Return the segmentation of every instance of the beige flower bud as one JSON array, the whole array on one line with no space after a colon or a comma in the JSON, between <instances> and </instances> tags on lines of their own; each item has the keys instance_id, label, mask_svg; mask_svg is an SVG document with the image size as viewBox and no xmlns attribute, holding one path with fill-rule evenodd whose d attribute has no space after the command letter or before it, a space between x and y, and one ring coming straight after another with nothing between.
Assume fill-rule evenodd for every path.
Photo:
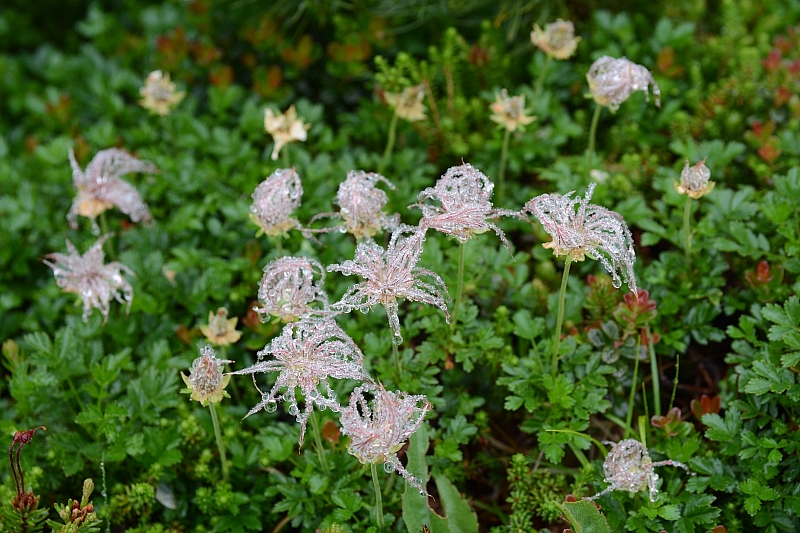
<instances>
[{"instance_id":1,"label":"beige flower bud","mask_svg":"<svg viewBox=\"0 0 800 533\"><path fill-rule=\"evenodd\" d=\"M265 130L273 137L275 143L271 157L272 160L277 160L281 149L288 143L297 141L304 142L307 138L307 130L311 129L311 124L306 124L297 118L295 106L291 105L284 114L276 115L270 108L266 109L264 121Z\"/></svg>"},{"instance_id":2,"label":"beige flower bud","mask_svg":"<svg viewBox=\"0 0 800 533\"><path fill-rule=\"evenodd\" d=\"M559 18L556 22L548 24L543 31L538 25L534 25L534 29L531 33L531 40L533 44L542 50L548 55L556 59L563 60L570 58L575 52L581 37L576 37L574 33L574 26L572 22L560 20Z\"/></svg>"},{"instance_id":3,"label":"beige flower bud","mask_svg":"<svg viewBox=\"0 0 800 533\"><path fill-rule=\"evenodd\" d=\"M698 199L710 193L715 186L715 182L709 181L711 173L709 168L705 164L705 159L692 166L689 165L689 160L687 159L683 170L681 174L681 183L673 182L676 191L680 194L685 194L694 199Z\"/></svg>"},{"instance_id":4,"label":"beige flower bud","mask_svg":"<svg viewBox=\"0 0 800 533\"><path fill-rule=\"evenodd\" d=\"M410 122L420 121L427 118L425 113L426 109L422 102L424 99L424 88L422 84L414 86L407 87L400 93L385 92L384 96L390 107L394 108L398 116Z\"/></svg>"},{"instance_id":5,"label":"beige flower bud","mask_svg":"<svg viewBox=\"0 0 800 533\"><path fill-rule=\"evenodd\" d=\"M228 319L228 310L222 306L216 313L209 312L208 324L199 325L200 330L210 343L216 346L226 346L236 342L241 338L241 332L236 330L236 326L238 318L232 318Z\"/></svg>"},{"instance_id":6,"label":"beige flower bud","mask_svg":"<svg viewBox=\"0 0 800 533\"><path fill-rule=\"evenodd\" d=\"M147 78L144 86L139 90L142 98L138 103L144 108L156 114L163 116L168 115L173 107L179 103L185 96L185 92L177 91L174 83L170 81L170 77L168 73L163 73L160 69L150 73Z\"/></svg>"},{"instance_id":7,"label":"beige flower bud","mask_svg":"<svg viewBox=\"0 0 800 533\"><path fill-rule=\"evenodd\" d=\"M534 122L538 117L526 115L525 108L525 99L524 95L509 97L507 89L502 89L500 93L496 95L496 101L490 106L493 113L489 119L503 126L508 130L512 132Z\"/></svg>"}]
</instances>

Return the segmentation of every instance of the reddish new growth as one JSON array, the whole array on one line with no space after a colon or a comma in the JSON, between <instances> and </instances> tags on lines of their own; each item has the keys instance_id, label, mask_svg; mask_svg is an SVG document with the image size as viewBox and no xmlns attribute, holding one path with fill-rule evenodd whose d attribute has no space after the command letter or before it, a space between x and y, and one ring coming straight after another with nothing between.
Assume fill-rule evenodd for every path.
<instances>
[{"instance_id":1,"label":"reddish new growth","mask_svg":"<svg viewBox=\"0 0 800 533\"><path fill-rule=\"evenodd\" d=\"M498 235L510 251L510 246L502 230L489 220L503 216L521 217L517 211L493 208L491 201L494 185L483 173L468 164L450 168L439 180L434 187L425 189L418 195L418 203L411 206L422 208L423 218L420 224L422 228L431 228L446 234L455 236L461 243L465 243L473 234L486 232L491 229ZM423 204L426 200L434 200L441 205Z\"/></svg>"},{"instance_id":2,"label":"reddish new growth","mask_svg":"<svg viewBox=\"0 0 800 533\"><path fill-rule=\"evenodd\" d=\"M351 395L349 406L342 411L340 418L342 433L349 436L351 440L347 450L363 464L370 463L383 463L386 473L397 471L414 487L423 495L427 494L421 480L417 479L402 466L396 453L419 427L431 406L424 395L410 395L402 391L393 392L387 391L381 387L374 390L374 398L371 410L362 393L372 388L367 386L358 386Z\"/></svg>"},{"instance_id":3,"label":"reddish new growth","mask_svg":"<svg viewBox=\"0 0 800 533\"><path fill-rule=\"evenodd\" d=\"M32 490L26 493L25 487L24 474L21 466L20 459L21 450L26 444L30 443L35 432L40 429L46 430L46 426L40 426L29 430L19 431L14 434L9 451L9 457L13 479L15 484L16 494L12 500L12 505L15 509L22 510L34 510L38 504L39 497L34 495Z\"/></svg>"},{"instance_id":4,"label":"reddish new growth","mask_svg":"<svg viewBox=\"0 0 800 533\"><path fill-rule=\"evenodd\" d=\"M95 218L115 205L134 222L149 221L151 216L147 206L136 189L129 183L119 178L123 175L134 172L147 173L154 173L158 170L152 163L140 160L120 149L109 149L98 152L86 168L85 173L79 166L71 148L69 158L73 174L73 181L78 191L67 217L71 227L77 229L77 215L88 217L92 220L93 234L98 235L100 231Z\"/></svg>"},{"instance_id":5,"label":"reddish new growth","mask_svg":"<svg viewBox=\"0 0 800 533\"><path fill-rule=\"evenodd\" d=\"M328 378L349 379L372 382L363 366L363 355L352 339L331 319L306 318L298 322L286 324L281 335L272 340L258 355L259 361L250 367L232 374L252 374L266 372L279 372L272 390L267 394L259 390L263 399L245 415L251 415L263 409L269 412L275 411L279 400L289 403L288 411L301 425L299 443L302 447L307 422L315 404L322 409L328 408L336 412L341 410L337 397L328 382ZM299 408L295 392L298 387L305 398L305 407L303 411ZM271 355L275 359L263 360Z\"/></svg>"},{"instance_id":6,"label":"reddish new growth","mask_svg":"<svg viewBox=\"0 0 800 533\"><path fill-rule=\"evenodd\" d=\"M353 274L363 277L366 281L352 285L338 302L332 305L333 309L342 312L349 312L355 309L365 312L379 303L385 307L396 345L402 342L398 313L398 297L434 305L443 311L449 323L450 317L447 308L448 292L443 280L434 272L416 266L421 254L424 229L417 231L406 225L401 225L392 235L387 250L372 242L362 242L357 247L354 260L348 260L341 263L327 266L328 271L338 271L348 276ZM421 276L426 276L433 281L429 282L422 281Z\"/></svg>"},{"instance_id":7,"label":"reddish new growth","mask_svg":"<svg viewBox=\"0 0 800 533\"><path fill-rule=\"evenodd\" d=\"M264 272L259 288L258 297L263 306L254 310L262 316L267 315L275 316L286 322L290 322L314 312L311 304L318 301L326 310L328 306L327 296L321 287L325 277L325 271L320 263L307 257L287 257L277 259L264 266ZM315 276L319 277L318 283L313 280Z\"/></svg>"},{"instance_id":8,"label":"reddish new growth","mask_svg":"<svg viewBox=\"0 0 800 533\"><path fill-rule=\"evenodd\" d=\"M123 272L133 276L133 271L120 262L104 263L103 243L112 234L107 234L102 237L82 256L68 239L66 243L69 255L58 253L49 254L45 257L54 261L42 261L53 270L57 283L64 291L78 294L83 301L83 313L82 317L85 323L94 308L100 309L106 323L112 298L121 303L126 303L129 310L133 295L133 290L129 282L122 276Z\"/></svg>"},{"instance_id":9,"label":"reddish new growth","mask_svg":"<svg viewBox=\"0 0 800 533\"><path fill-rule=\"evenodd\" d=\"M319 231L331 231L335 229L353 234L357 239L370 239L381 229L393 230L399 225L399 214L387 215L383 210L388 200L386 193L375 186L381 181L392 190L396 187L382 175L375 173L368 173L361 170L353 170L348 172L346 180L340 184L335 201L340 207L340 211L336 213L322 213L313 217L312 222L320 217L330 216L341 218L345 224L340 226Z\"/></svg>"},{"instance_id":10,"label":"reddish new growth","mask_svg":"<svg viewBox=\"0 0 800 533\"><path fill-rule=\"evenodd\" d=\"M592 182L587 190L585 198L570 197L575 191L563 195L544 194L530 200L523 209L523 213L531 213L541 222L546 232L554 239L543 246L552 249L556 256L567 256L574 261L582 261L586 256L599 261L611 275L614 287L619 289L624 279L633 293L638 294L634 271L635 255L632 236L622 216L615 212L589 203L596 184Z\"/></svg>"}]
</instances>

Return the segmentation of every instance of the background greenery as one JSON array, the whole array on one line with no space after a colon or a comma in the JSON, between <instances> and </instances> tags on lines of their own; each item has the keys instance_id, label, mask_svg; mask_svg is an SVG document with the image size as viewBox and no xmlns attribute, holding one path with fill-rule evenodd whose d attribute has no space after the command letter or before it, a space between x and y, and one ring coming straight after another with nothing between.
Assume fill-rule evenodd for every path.
<instances>
[{"instance_id":1,"label":"background greenery","mask_svg":"<svg viewBox=\"0 0 800 533\"><path fill-rule=\"evenodd\" d=\"M593 202L622 213L635 235L639 283L657 304L657 313L631 325L629 308L594 261L575 264L569 282L561 370L555 381L540 370L539 353L549 354L562 264L539 245L549 239L538 225L500 220L513 245L513 256L488 232L467 243L466 309L453 336L439 311L408 303L401 308L403 374L396 373L384 312L347 315L340 322L364 351L369 371L387 387L427 395L434 406L424 430L400 456L419 475L429 470L432 512L464 516L458 491L477 514L481 531L562 530L560 504L568 493L583 497L603 490L602 453L589 439L646 438L652 457L685 461L696 475L663 467L660 500L615 493L598 500L613 531L792 531L800 529L798 425L800 326L797 275L800 270L800 41L800 6L791 1L627 2L610 9L597 2L316 2L180 1L28 2L10 0L0 10L0 336L4 340L0 386L0 435L45 424L22 453L27 482L46 506L78 497L84 477L96 480L95 507L112 531L365 531L375 523L374 492L367 470L346 452L346 440L329 426L325 443L331 476L324 476L310 442L298 450L298 427L283 409L240 420L259 399L247 380L235 379L219 411L231 469L230 482L222 482L209 411L181 396L179 374L198 356L199 326L220 305L239 318L245 336L225 355L243 369L278 329L251 316L262 267L278 253L247 219L251 192L277 165L269 159L273 142L263 130L263 109L285 110L292 102L310 129L307 142L287 147L306 191L298 219L333 210L332 198L348 170L377 168L392 112L383 102L376 54L404 68L409 82L427 83L433 95L427 122L400 123L397 147L385 175L396 184L389 206L411 224L420 216L408 206L449 167L467 161L494 178L504 134L488 119L496 90L525 95L537 122L512 137L507 174L509 198L497 202L516 210L537 193L584 191L589 182L584 154L592 109L584 75L600 55L624 56L649 68L663 91L661 110L636 93L615 115L604 111L597 134L602 173ZM131 312L114 305L107 325L97 312L84 324L74 298L58 289L42 256L65 250L65 237L84 252L94 241L85 218L71 231L65 218L75 192L66 155L71 146L83 166L101 149L118 146L158 165L160 174L128 176L153 211L153 225L132 225L117 210L109 213L116 257L136 273ZM573 59L551 63L539 99L533 97L546 57L530 45L529 30L559 17L572 20L582 40ZM717 186L710 195L693 203L694 255L690 265L683 256L683 198L672 189L685 160L706 160ZM153 69L164 69L189 95L168 117L152 116L136 104L143 79ZM322 247L296 234L283 246L329 265L353 257L355 242L339 232L321 236ZM455 287L458 244L437 234L428 236L421 262ZM382 489L388 530L412 531L401 517L407 487L398 475L387 475ZM645 326L658 335L656 374L643 362L634 381L636 331ZM8 467L0 464L0 505L7 505L15 491ZM354 281L332 273L325 287L335 299ZM654 412L653 379L659 382L661 412ZM449 531L468 531L471 525L452 522Z\"/></svg>"}]
</instances>

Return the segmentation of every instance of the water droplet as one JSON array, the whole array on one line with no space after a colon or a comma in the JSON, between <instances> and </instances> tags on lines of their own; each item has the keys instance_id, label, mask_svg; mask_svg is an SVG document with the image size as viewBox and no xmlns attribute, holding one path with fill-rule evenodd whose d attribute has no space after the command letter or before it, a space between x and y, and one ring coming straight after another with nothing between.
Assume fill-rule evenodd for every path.
<instances>
[{"instance_id":1,"label":"water droplet","mask_svg":"<svg viewBox=\"0 0 800 533\"><path fill-rule=\"evenodd\" d=\"M264 408L265 412L270 413L274 413L277 409L277 403L275 402L270 402L266 404L265 404Z\"/></svg>"}]
</instances>

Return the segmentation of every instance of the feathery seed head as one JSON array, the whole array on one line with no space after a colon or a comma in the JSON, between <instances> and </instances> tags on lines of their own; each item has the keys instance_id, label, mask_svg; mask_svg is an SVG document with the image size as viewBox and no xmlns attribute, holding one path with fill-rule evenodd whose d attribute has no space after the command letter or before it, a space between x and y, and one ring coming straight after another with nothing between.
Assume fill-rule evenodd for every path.
<instances>
[{"instance_id":1,"label":"feathery seed head","mask_svg":"<svg viewBox=\"0 0 800 533\"><path fill-rule=\"evenodd\" d=\"M282 114L276 115L269 107L265 111L264 123L265 129L273 138L275 144L271 156L271 160L278 160L280 150L287 144L296 141L304 142L307 138L307 130L311 129L311 124L306 124L298 119L294 103Z\"/></svg>"},{"instance_id":2,"label":"feathery seed head","mask_svg":"<svg viewBox=\"0 0 800 533\"><path fill-rule=\"evenodd\" d=\"M253 374L263 372L279 372L275 384L268 394L262 392L262 400L246 414L247 417L261 410L274 411L279 400L289 403L288 411L301 425L299 442L302 447L307 422L315 404L322 409L329 408L336 412L341 410L337 397L328 382L328 378L351 379L372 383L363 366L363 355L355 343L332 318L304 318L298 322L284 325L283 332L258 353L259 362L247 368L231 374ZM294 392L298 387L304 396L305 406L301 412ZM264 360L271 355L272 359Z\"/></svg>"},{"instance_id":3,"label":"feathery seed head","mask_svg":"<svg viewBox=\"0 0 800 533\"><path fill-rule=\"evenodd\" d=\"M158 170L152 163L140 160L120 149L110 149L99 151L88 165L84 173L77 162L72 149L69 149L69 157L73 175L73 182L78 191L67 217L71 228L77 229L77 215L91 218L94 235L98 235L100 231L95 218L115 205L134 222L149 221L151 216L147 206L136 189L130 184L119 177L132 172L154 173Z\"/></svg>"},{"instance_id":4,"label":"feathery seed head","mask_svg":"<svg viewBox=\"0 0 800 533\"><path fill-rule=\"evenodd\" d=\"M687 159L683 170L682 170L680 183L673 182L676 191L680 194L685 194L694 199L698 199L710 193L715 186L715 182L709 181L711 173L709 168L705 164L705 159L692 166L689 165L689 160Z\"/></svg>"},{"instance_id":5,"label":"feathery seed head","mask_svg":"<svg viewBox=\"0 0 800 533\"><path fill-rule=\"evenodd\" d=\"M548 55L556 59L563 60L567 59L574 54L581 37L576 37L573 23L569 21L564 21L560 19L553 23L547 24L543 31L536 23L530 37L533 44L542 50Z\"/></svg>"},{"instance_id":6,"label":"feathery seed head","mask_svg":"<svg viewBox=\"0 0 800 533\"><path fill-rule=\"evenodd\" d=\"M320 263L313 259L305 257L282 257L267 264L264 268L264 272L259 288L258 297L263 306L254 310L262 316L269 315L277 317L286 323L308 315L315 311L310 305L316 301L322 304L323 308L327 309L328 303L327 296L321 287L325 277L325 271ZM319 276L319 281L315 284L314 275Z\"/></svg>"},{"instance_id":7,"label":"feathery seed head","mask_svg":"<svg viewBox=\"0 0 800 533\"><path fill-rule=\"evenodd\" d=\"M414 487L423 494L428 495L421 481L410 474L400 462L396 453L419 427L431 406L424 395L410 395L402 391L393 392L385 390L382 386L376 387L358 386L351 395L349 406L342 411L340 418L342 433L351 437L347 450L363 464L372 463L383 463L385 472L397 471ZM363 394L368 389L372 389L374 396L371 409Z\"/></svg>"},{"instance_id":8,"label":"feathery seed head","mask_svg":"<svg viewBox=\"0 0 800 533\"><path fill-rule=\"evenodd\" d=\"M189 376L181 372L182 378L187 387L183 392L190 393L192 400L199 401L204 407L211 403L218 403L225 397L229 397L225 390L230 380L230 375L223 375L222 370L223 365L234 361L218 359L216 353L209 344L200 349L201 356L195 359L192 363Z\"/></svg>"},{"instance_id":9,"label":"feathery seed head","mask_svg":"<svg viewBox=\"0 0 800 533\"><path fill-rule=\"evenodd\" d=\"M616 59L608 56L602 56L592 64L589 71L586 75L590 90L594 99L599 105L609 107L613 113L618 109L621 103L628 99L633 92L640 91L644 92L647 100L649 101L649 86L652 85L656 106L660 108L660 90L649 70L643 66L634 63L625 58Z\"/></svg>"},{"instance_id":10,"label":"feathery seed head","mask_svg":"<svg viewBox=\"0 0 800 533\"><path fill-rule=\"evenodd\" d=\"M534 122L538 118L534 116L527 116L525 109L525 95L510 97L506 89L502 89L500 93L496 94L496 101L490 106L493 113L490 117L491 120L503 126L508 130L512 132Z\"/></svg>"},{"instance_id":11,"label":"feathery seed head","mask_svg":"<svg viewBox=\"0 0 800 533\"><path fill-rule=\"evenodd\" d=\"M424 97L424 87L422 84L404 88L401 93L385 92L384 95L385 99L389 106L395 109L397 116L411 122L420 121L427 118L425 113L426 109L423 103Z\"/></svg>"},{"instance_id":12,"label":"feathery seed head","mask_svg":"<svg viewBox=\"0 0 800 533\"><path fill-rule=\"evenodd\" d=\"M150 73L147 78L144 86L140 88L140 93L142 98L138 103L144 108L155 114L163 116L168 115L173 107L179 103L185 96L185 92L177 91L174 83L170 81L170 77L168 73L163 73L160 69Z\"/></svg>"},{"instance_id":13,"label":"feathery seed head","mask_svg":"<svg viewBox=\"0 0 800 533\"><path fill-rule=\"evenodd\" d=\"M228 309L221 307L215 312L209 311L208 324L203 324L198 327L209 342L216 346L226 346L236 342L241 338L241 333L235 329L239 318L228 318Z\"/></svg>"},{"instance_id":14,"label":"feathery seed head","mask_svg":"<svg viewBox=\"0 0 800 533\"><path fill-rule=\"evenodd\" d=\"M605 477L604 482L611 484L605 490L587 499L592 500L615 489L634 493L648 489L651 502L655 502L658 492L658 477L653 468L660 466L673 466L688 469L686 465L677 461L669 460L653 463L646 449L642 443L633 439L627 439L616 443L605 441L604 443L612 446L603 464L603 469Z\"/></svg>"},{"instance_id":15,"label":"feathery seed head","mask_svg":"<svg viewBox=\"0 0 800 533\"><path fill-rule=\"evenodd\" d=\"M353 260L347 260L340 264L334 264L327 267L328 272L337 271L349 276L354 274L363 277L365 281L351 286L345 293L340 301L332 305L333 310L347 312L358 309L364 312L379 303L385 307L396 345L402 342L398 313L398 297L434 305L443 311L449 323L450 316L447 310L448 292L443 280L434 272L416 266L422 251L425 229L419 230L406 225L402 225L393 232L387 250L373 242L363 242L359 243ZM427 276L432 282L423 281L420 276Z\"/></svg>"},{"instance_id":16,"label":"feathery seed head","mask_svg":"<svg viewBox=\"0 0 800 533\"><path fill-rule=\"evenodd\" d=\"M368 173L361 170L348 171L346 180L340 184L335 201L340 207L339 215L344 221L346 231L352 234L358 239L372 238L381 228L388 229L395 229L399 223L399 214L389 216L383 210L388 200L386 193L382 189L375 188L378 182L384 182L392 191L396 187L382 175L375 173Z\"/></svg>"},{"instance_id":17,"label":"feathery seed head","mask_svg":"<svg viewBox=\"0 0 800 533\"><path fill-rule=\"evenodd\" d=\"M592 182L587 190L585 198L571 197L573 190L565 195L544 194L529 200L523 209L523 213L531 213L536 217L553 240L542 246L552 249L556 256L569 256L572 261L582 261L587 256L601 262L612 277L614 287L619 288L624 280L635 295L637 291L634 271L635 255L632 236L622 216L615 212L589 203L596 185Z\"/></svg>"},{"instance_id":18,"label":"feathery seed head","mask_svg":"<svg viewBox=\"0 0 800 533\"><path fill-rule=\"evenodd\" d=\"M301 227L299 222L290 216L301 203L303 190L299 175L293 168L275 170L266 180L259 184L252 195L253 202L250 217L267 235L272 236L282 235L292 229Z\"/></svg>"},{"instance_id":19,"label":"feathery seed head","mask_svg":"<svg viewBox=\"0 0 800 533\"><path fill-rule=\"evenodd\" d=\"M423 213L421 225L425 228L431 228L446 234L455 236L463 244L475 233L482 233L491 229L499 236L508 249L510 246L501 229L489 220L502 216L520 217L519 212L502 209L494 209L491 200L494 184L481 172L468 164L449 168L437 182L435 186L424 190L418 195L418 203L409 207L419 207ZM440 205L422 203L427 200L438 201Z\"/></svg>"},{"instance_id":20,"label":"feathery seed head","mask_svg":"<svg viewBox=\"0 0 800 533\"><path fill-rule=\"evenodd\" d=\"M48 266L53 269L57 285L66 292L79 294L83 302L83 321L87 322L93 308L99 309L104 318L103 324L107 321L110 307L110 301L114 299L121 303L126 303L129 310L133 295L133 290L129 282L122 276L123 272L133 276L132 271L120 262L103 263L104 259L103 244L112 234L108 234L99 238L82 256L68 239L66 243L69 254L54 253L44 256L54 261L42 261Z\"/></svg>"}]
</instances>

